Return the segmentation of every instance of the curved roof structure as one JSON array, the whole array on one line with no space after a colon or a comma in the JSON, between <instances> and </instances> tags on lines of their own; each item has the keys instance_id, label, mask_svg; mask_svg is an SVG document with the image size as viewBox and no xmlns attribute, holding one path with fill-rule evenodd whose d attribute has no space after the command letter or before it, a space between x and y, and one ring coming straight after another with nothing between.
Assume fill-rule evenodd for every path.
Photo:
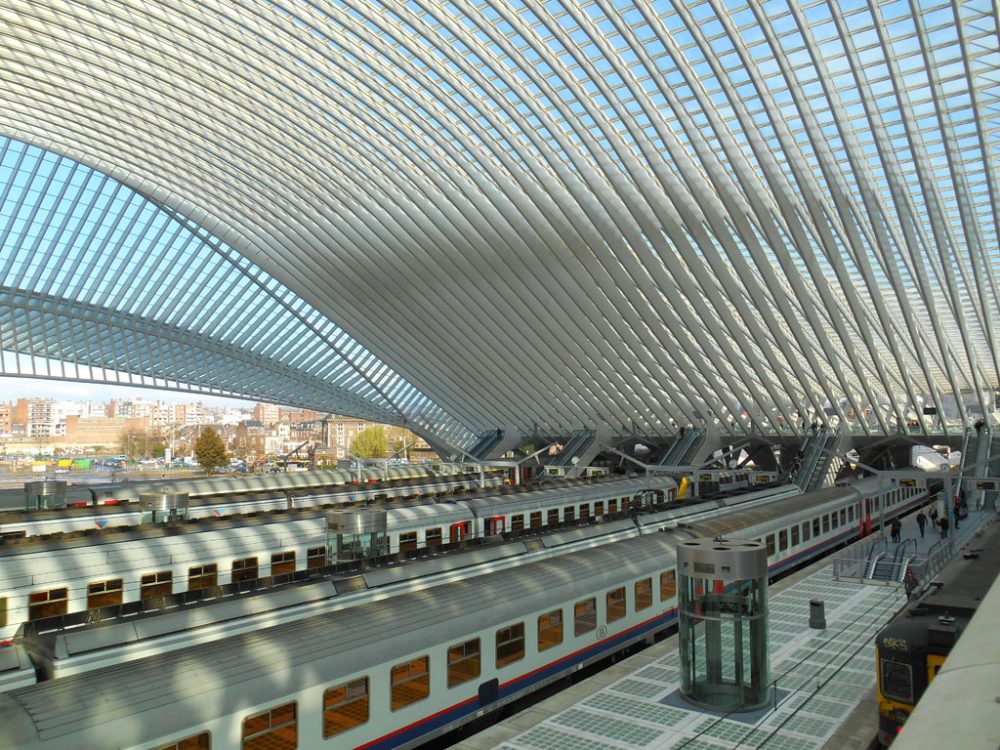
<instances>
[{"instance_id":1,"label":"curved roof structure","mask_svg":"<svg viewBox=\"0 0 1000 750\"><path fill-rule=\"evenodd\" d=\"M28 372L43 357L47 375L104 379L108 370L144 381L314 406L417 427L445 443L465 447L484 429L572 431L587 427L659 435L706 419L737 433L798 430L806 416L891 433L925 405L949 406L958 419L989 412L999 387L997 161L1000 157L1000 60L997 12L992 2L633 0L548 1L384 0L182 2L9 0L0 10L0 134L4 135L0 264L0 343L7 372Z\"/></svg>"}]
</instances>

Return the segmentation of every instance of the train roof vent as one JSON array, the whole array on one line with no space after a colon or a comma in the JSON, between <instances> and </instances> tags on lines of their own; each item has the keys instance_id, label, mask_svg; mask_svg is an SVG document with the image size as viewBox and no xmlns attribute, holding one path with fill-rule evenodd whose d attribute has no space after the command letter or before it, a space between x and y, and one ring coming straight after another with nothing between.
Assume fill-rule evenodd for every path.
<instances>
[{"instance_id":1,"label":"train roof vent","mask_svg":"<svg viewBox=\"0 0 1000 750\"><path fill-rule=\"evenodd\" d=\"M542 540L537 538L523 540L523 544L528 552L533 552L545 550L545 546Z\"/></svg>"},{"instance_id":2,"label":"train roof vent","mask_svg":"<svg viewBox=\"0 0 1000 750\"><path fill-rule=\"evenodd\" d=\"M356 591L364 590L368 588L364 576L359 575L333 581L334 588L338 594L344 594Z\"/></svg>"},{"instance_id":3,"label":"train roof vent","mask_svg":"<svg viewBox=\"0 0 1000 750\"><path fill-rule=\"evenodd\" d=\"M959 634L958 629L953 624L945 625L933 625L928 628L928 645L934 647L952 647L957 642Z\"/></svg>"},{"instance_id":4,"label":"train roof vent","mask_svg":"<svg viewBox=\"0 0 1000 750\"><path fill-rule=\"evenodd\" d=\"M175 492L158 492L156 493L141 493L139 499L144 509L162 512L173 510L187 510L189 503L189 497L188 493Z\"/></svg>"},{"instance_id":5,"label":"train roof vent","mask_svg":"<svg viewBox=\"0 0 1000 750\"><path fill-rule=\"evenodd\" d=\"M356 535L370 533L386 532L387 526L387 513L385 509L367 508L358 508L349 510L335 511L326 514L327 526L328 530L335 533L347 535Z\"/></svg>"}]
</instances>

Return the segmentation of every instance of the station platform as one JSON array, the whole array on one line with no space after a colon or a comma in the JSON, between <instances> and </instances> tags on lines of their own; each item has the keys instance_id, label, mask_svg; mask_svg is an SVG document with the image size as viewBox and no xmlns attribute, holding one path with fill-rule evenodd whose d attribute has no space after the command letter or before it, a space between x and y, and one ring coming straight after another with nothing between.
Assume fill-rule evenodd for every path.
<instances>
[{"instance_id":1,"label":"station platform","mask_svg":"<svg viewBox=\"0 0 1000 750\"><path fill-rule=\"evenodd\" d=\"M775 703L767 709L753 713L722 715L693 707L680 699L680 666L675 635L453 746L457 750L632 750L721 750L731 748L761 748L769 750L866 750L871 747L877 730L875 636L907 601L901 586L835 581L832 562L825 559L771 586L769 628L771 679L776 683ZM957 550L995 513L975 512L949 533ZM913 514L904 519L901 540L916 538L922 552L942 537L928 527L922 540ZM824 600L827 627L823 630L809 629L810 600Z\"/></svg>"}]
</instances>

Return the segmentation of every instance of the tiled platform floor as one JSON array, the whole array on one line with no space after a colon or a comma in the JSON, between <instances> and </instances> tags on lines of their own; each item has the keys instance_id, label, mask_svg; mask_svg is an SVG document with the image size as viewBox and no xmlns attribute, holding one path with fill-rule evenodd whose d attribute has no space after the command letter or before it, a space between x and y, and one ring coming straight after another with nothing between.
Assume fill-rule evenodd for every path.
<instances>
[{"instance_id":1,"label":"tiled platform floor","mask_svg":"<svg viewBox=\"0 0 1000 750\"><path fill-rule=\"evenodd\" d=\"M662 703L679 688L679 656L675 649L497 746L497 750L626 750L639 747L654 750L719 750L739 747L772 750L819 750L854 710L861 698L875 685L874 635L902 605L905 597L898 588L834 582L830 566L826 566L771 598L769 625L772 679L783 693L777 706L752 723ZM813 598L825 601L827 628L823 631L808 629L809 603Z\"/></svg>"}]
</instances>

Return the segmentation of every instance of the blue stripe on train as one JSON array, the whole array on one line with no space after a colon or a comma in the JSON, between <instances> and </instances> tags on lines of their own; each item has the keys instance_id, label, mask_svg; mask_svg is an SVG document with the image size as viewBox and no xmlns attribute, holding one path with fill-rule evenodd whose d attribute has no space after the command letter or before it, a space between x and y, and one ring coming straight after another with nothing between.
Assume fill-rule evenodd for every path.
<instances>
[{"instance_id":1,"label":"blue stripe on train","mask_svg":"<svg viewBox=\"0 0 1000 750\"><path fill-rule=\"evenodd\" d=\"M677 619L676 609L672 608L661 615L564 657L501 685L497 700L509 697L538 683L568 670L602 652L615 649L653 630L667 626ZM391 734L359 746L356 750L390 750L473 714L481 708L477 699L473 697L401 729Z\"/></svg>"},{"instance_id":2,"label":"blue stripe on train","mask_svg":"<svg viewBox=\"0 0 1000 750\"><path fill-rule=\"evenodd\" d=\"M671 609L659 616L571 654L501 685L498 700L508 697L583 662L601 652L616 648L652 630L666 626L677 620L677 609ZM428 733L449 725L480 710L477 698L473 697L383 737L360 746L356 750L388 750L418 739ZM845 541L858 534L859 530L856 525L851 525L838 535L769 566L769 573L778 573ZM892 509L894 513L903 512L926 498L918 497L898 508Z\"/></svg>"}]
</instances>

